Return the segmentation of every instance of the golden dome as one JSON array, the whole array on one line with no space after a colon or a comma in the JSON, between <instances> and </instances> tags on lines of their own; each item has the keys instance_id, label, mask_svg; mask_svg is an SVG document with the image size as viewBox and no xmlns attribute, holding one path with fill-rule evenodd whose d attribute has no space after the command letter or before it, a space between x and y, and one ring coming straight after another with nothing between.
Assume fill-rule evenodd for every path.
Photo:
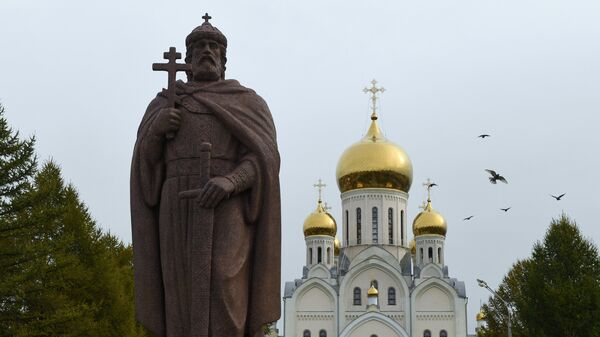
<instances>
[{"instance_id":1,"label":"golden dome","mask_svg":"<svg viewBox=\"0 0 600 337\"><path fill-rule=\"evenodd\" d=\"M334 241L334 256L339 256L340 251L340 247L341 245L339 240L336 234Z\"/></svg>"},{"instance_id":2,"label":"golden dome","mask_svg":"<svg viewBox=\"0 0 600 337\"><path fill-rule=\"evenodd\" d=\"M416 255L416 242L414 238L410 241L409 246L409 248L412 256Z\"/></svg>"},{"instance_id":3,"label":"golden dome","mask_svg":"<svg viewBox=\"0 0 600 337\"><path fill-rule=\"evenodd\" d=\"M370 296L378 296L378 290L373 286L375 285L371 285L371 286L368 290L367 295Z\"/></svg>"},{"instance_id":4,"label":"golden dome","mask_svg":"<svg viewBox=\"0 0 600 337\"><path fill-rule=\"evenodd\" d=\"M339 189L342 193L350 190L364 188L387 188L396 189L408 192L411 186L413 173L411 161L404 150L386 139L383 135L377 123L377 116L373 113L370 127L366 135L362 139L345 150L338 163L336 171L336 177Z\"/></svg>"},{"instance_id":5,"label":"golden dome","mask_svg":"<svg viewBox=\"0 0 600 337\"><path fill-rule=\"evenodd\" d=\"M319 235L335 236L337 231L337 227L336 223L334 219L330 214L326 212L321 201L319 199L316 210L309 215L304 222L303 228L304 236Z\"/></svg>"},{"instance_id":6,"label":"golden dome","mask_svg":"<svg viewBox=\"0 0 600 337\"><path fill-rule=\"evenodd\" d=\"M486 317L484 312L483 311L479 311L476 316L476 321L484 321Z\"/></svg>"},{"instance_id":7,"label":"golden dome","mask_svg":"<svg viewBox=\"0 0 600 337\"><path fill-rule=\"evenodd\" d=\"M429 235L431 234L445 236L447 231L447 225L445 220L442 215L432 209L431 202L429 199L424 210L418 214L415 218L413 222L413 227L412 227L414 236L425 235Z\"/></svg>"}]
</instances>

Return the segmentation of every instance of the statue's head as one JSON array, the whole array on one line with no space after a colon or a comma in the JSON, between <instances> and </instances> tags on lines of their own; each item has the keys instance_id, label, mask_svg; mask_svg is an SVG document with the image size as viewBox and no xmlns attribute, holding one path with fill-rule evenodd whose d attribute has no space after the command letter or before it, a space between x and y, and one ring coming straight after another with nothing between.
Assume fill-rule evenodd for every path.
<instances>
[{"instance_id":1,"label":"statue's head","mask_svg":"<svg viewBox=\"0 0 600 337\"><path fill-rule=\"evenodd\" d=\"M211 25L208 21L211 17L207 14L202 18L206 19L204 23L193 30L186 38L186 53L185 62L191 65L191 70L188 74L188 80L197 81L215 81L224 79L225 72L227 39L217 28Z\"/></svg>"}]
</instances>

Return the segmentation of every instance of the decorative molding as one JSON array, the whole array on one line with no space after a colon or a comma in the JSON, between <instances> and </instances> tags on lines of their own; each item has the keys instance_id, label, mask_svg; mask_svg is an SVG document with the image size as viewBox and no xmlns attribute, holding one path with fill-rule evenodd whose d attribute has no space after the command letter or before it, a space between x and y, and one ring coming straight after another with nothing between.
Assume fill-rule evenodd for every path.
<instances>
[{"instance_id":1,"label":"decorative molding","mask_svg":"<svg viewBox=\"0 0 600 337\"><path fill-rule=\"evenodd\" d=\"M429 320L427 321L436 320L453 320L455 316L453 312L433 312L429 313L417 313L416 316L417 320Z\"/></svg>"},{"instance_id":2,"label":"decorative molding","mask_svg":"<svg viewBox=\"0 0 600 337\"><path fill-rule=\"evenodd\" d=\"M333 320L334 316L333 312L297 312L296 316L298 320L307 321L320 321Z\"/></svg>"}]
</instances>

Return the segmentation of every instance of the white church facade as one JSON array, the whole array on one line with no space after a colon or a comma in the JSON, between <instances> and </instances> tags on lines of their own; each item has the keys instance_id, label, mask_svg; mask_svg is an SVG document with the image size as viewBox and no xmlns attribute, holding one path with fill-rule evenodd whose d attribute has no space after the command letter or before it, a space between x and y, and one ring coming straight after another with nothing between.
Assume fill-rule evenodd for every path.
<instances>
[{"instance_id":1,"label":"white church facade","mask_svg":"<svg viewBox=\"0 0 600 337\"><path fill-rule=\"evenodd\" d=\"M362 139L348 148L342 155L337 165L336 176L341 195L342 214L338 222L328 213L319 195L316 210L307 217L303 227L306 245L306 259L301 278L286 283L284 292L283 337L467 337L467 298L464 283L450 276L444 254L447 225L444 217L433 209L430 193L422 211L414 219L409 233L407 205L412 179L412 164L404 150L386 139L378 127L376 108L376 94L381 90L374 85L364 91L372 93L372 111L370 128ZM338 223L343 228L341 241L336 236Z\"/></svg>"}]
</instances>

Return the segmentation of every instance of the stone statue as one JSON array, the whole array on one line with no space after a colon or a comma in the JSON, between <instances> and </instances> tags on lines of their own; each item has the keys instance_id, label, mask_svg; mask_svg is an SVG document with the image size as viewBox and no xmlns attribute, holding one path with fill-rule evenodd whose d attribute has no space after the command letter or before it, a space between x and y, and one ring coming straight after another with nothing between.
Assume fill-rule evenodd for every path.
<instances>
[{"instance_id":1,"label":"stone statue","mask_svg":"<svg viewBox=\"0 0 600 337\"><path fill-rule=\"evenodd\" d=\"M131 199L136 309L138 321L158 336L180 337L193 336L234 337L250 337L263 336L262 327L280 318L280 224L279 157L273 120L266 103L254 91L239 84L236 80L224 80L227 41L225 36L207 20L211 18L206 14L204 23L187 35L185 64L175 64L175 50L165 54L179 69L169 70L170 83L169 90L163 90L149 105L139 127L133 157L131 177ZM174 71L185 69L189 80L175 82ZM155 65L155 70L165 70L164 65Z\"/></svg>"}]
</instances>

